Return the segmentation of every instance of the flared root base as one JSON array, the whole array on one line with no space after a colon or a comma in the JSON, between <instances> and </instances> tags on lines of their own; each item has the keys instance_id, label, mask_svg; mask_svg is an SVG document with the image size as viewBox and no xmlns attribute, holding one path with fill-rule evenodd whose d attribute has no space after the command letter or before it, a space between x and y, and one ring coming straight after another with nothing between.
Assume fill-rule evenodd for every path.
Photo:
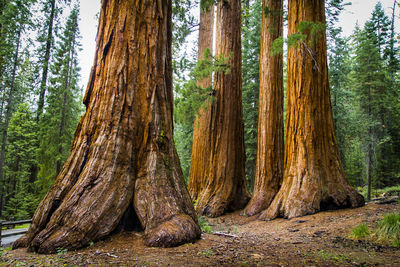
<instances>
[{"instance_id":1,"label":"flared root base","mask_svg":"<svg viewBox=\"0 0 400 267\"><path fill-rule=\"evenodd\" d=\"M362 196L353 189L346 195L331 195L323 198L315 196L314 201L309 202L299 197L289 198L280 192L273 201L269 207L261 213L258 219L266 221L280 217L288 219L314 214L321 211L342 209L347 208L355 208L363 206L365 203L363 196Z\"/></svg>"},{"instance_id":2,"label":"flared root base","mask_svg":"<svg viewBox=\"0 0 400 267\"><path fill-rule=\"evenodd\" d=\"M252 199L249 203L244 210L244 214L247 216L253 216L260 213L261 212L265 209L264 200L262 199L258 199L254 200Z\"/></svg>"},{"instance_id":3,"label":"flared root base","mask_svg":"<svg viewBox=\"0 0 400 267\"><path fill-rule=\"evenodd\" d=\"M190 216L186 215L178 215L163 223L157 227L153 229L148 231L145 235L144 240L145 245L155 247L169 247L178 246L187 243L193 242L201 237L201 230L197 224L193 220Z\"/></svg>"},{"instance_id":4,"label":"flared root base","mask_svg":"<svg viewBox=\"0 0 400 267\"><path fill-rule=\"evenodd\" d=\"M273 199L276 194L276 191L272 192L266 192L266 194L254 194L253 196L247 205L244 210L244 214L248 216L253 216L260 213L269 207Z\"/></svg>"},{"instance_id":5,"label":"flared root base","mask_svg":"<svg viewBox=\"0 0 400 267\"><path fill-rule=\"evenodd\" d=\"M221 216L225 213L243 209L246 205L250 199L250 196L247 190L242 190L237 195L235 199L228 204L225 200L215 198L202 205L201 203L196 207L196 211L199 215L208 217L213 218Z\"/></svg>"}]
</instances>

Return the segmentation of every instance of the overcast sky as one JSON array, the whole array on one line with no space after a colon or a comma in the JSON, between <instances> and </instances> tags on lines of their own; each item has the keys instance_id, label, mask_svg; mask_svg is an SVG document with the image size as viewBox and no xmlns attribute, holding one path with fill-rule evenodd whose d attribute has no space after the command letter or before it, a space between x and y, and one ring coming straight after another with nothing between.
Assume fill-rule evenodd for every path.
<instances>
[{"instance_id":1,"label":"overcast sky","mask_svg":"<svg viewBox=\"0 0 400 267\"><path fill-rule=\"evenodd\" d=\"M97 20L96 16L100 9L100 0L80 0L81 14L80 28L82 39L82 50L79 55L80 63L82 69L81 74L82 74L81 83L85 91L88 79L93 62L95 50L95 39L97 31ZM369 19L375 6L378 1L376 0L353 0L351 6L347 6L345 11L340 15L340 25L342 26L344 34L347 36L351 34L357 21L360 26L364 25L365 21ZM394 0L380 0L387 14L390 18ZM400 14L399 10L397 10L396 14ZM395 25L399 25L398 21Z\"/></svg>"}]
</instances>

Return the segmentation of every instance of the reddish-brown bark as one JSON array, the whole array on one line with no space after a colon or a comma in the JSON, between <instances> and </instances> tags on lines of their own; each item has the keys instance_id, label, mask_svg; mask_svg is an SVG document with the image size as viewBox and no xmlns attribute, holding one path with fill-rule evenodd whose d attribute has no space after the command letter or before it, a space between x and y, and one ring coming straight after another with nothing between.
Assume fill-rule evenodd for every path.
<instances>
[{"instance_id":1,"label":"reddish-brown bark","mask_svg":"<svg viewBox=\"0 0 400 267\"><path fill-rule=\"evenodd\" d=\"M354 190L347 182L339 155L334 130L328 80L326 41L325 30L310 44L301 42L297 47L288 49L288 65L286 135L285 150L284 173L282 186L268 209L260 215L260 219L271 219L279 216L289 218L315 213L321 210L361 206L365 203L363 197ZM325 23L325 17L324 0L309 1L305 0L289 0L289 34L296 34L299 22L303 21L320 22Z\"/></svg>"},{"instance_id":2,"label":"reddish-brown bark","mask_svg":"<svg viewBox=\"0 0 400 267\"><path fill-rule=\"evenodd\" d=\"M42 201L35 213L32 224L27 234L14 243L14 247L25 247L41 253L55 252L57 248L75 249L87 245L108 235L120 224L140 224L145 230L144 242L151 246L172 246L192 241L200 236L200 232L190 198L184 183L179 161L172 138L172 112L173 105L171 51L171 0L160 1L142 0L134 1L112 0L102 0L95 59L84 101L87 111L81 119L76 131L71 153L50 191Z\"/></svg>"},{"instance_id":3,"label":"reddish-brown bark","mask_svg":"<svg viewBox=\"0 0 400 267\"><path fill-rule=\"evenodd\" d=\"M193 200L197 200L200 192L204 189L206 182L205 178L206 176L205 172L208 170L208 166L210 154L209 143L210 145L210 135L209 128L211 111L209 99L205 101L204 107L201 107L194 123L193 130L193 139L190 174L188 188L190 194ZM200 15L199 40L198 43L198 60L202 60L205 50L209 48L212 52L213 40L214 6L212 4L207 10L201 10ZM204 88L209 88L212 84L212 76L210 76L198 81L197 82L197 86Z\"/></svg>"},{"instance_id":4,"label":"reddish-brown bark","mask_svg":"<svg viewBox=\"0 0 400 267\"><path fill-rule=\"evenodd\" d=\"M249 195L245 183L245 158L243 124L242 109L241 78L241 0L220 0L217 5L216 26L216 58L222 57L229 58L230 71L220 71L215 74L215 78L214 87L216 92L215 101L211 106L210 111L210 121L208 130L210 133L210 154L207 173L205 177L206 185L203 189L198 198L196 210L201 214L212 217L218 216L228 211L240 209L246 205L249 199Z\"/></svg>"},{"instance_id":5,"label":"reddish-brown bark","mask_svg":"<svg viewBox=\"0 0 400 267\"><path fill-rule=\"evenodd\" d=\"M261 28L260 78L259 108L258 117L257 146L257 153L255 175L255 182L253 196L245 209L245 213L250 216L254 215L267 208L272 201L278 191L283 179L283 103L283 55L270 56L274 40L282 36L283 30L283 0L263 0L263 9Z\"/></svg>"}]
</instances>

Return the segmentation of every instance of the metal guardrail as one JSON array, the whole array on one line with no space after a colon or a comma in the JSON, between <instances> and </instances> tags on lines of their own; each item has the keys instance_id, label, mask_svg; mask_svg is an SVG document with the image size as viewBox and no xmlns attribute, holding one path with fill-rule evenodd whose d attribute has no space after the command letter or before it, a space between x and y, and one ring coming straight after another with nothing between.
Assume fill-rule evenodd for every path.
<instances>
[{"instance_id":1,"label":"metal guardrail","mask_svg":"<svg viewBox=\"0 0 400 267\"><path fill-rule=\"evenodd\" d=\"M10 221L0 221L0 248L1 246L1 240L2 238L11 236L23 234L27 232L27 230L26 229L12 233L10 233L2 234L2 230L3 226L9 227L12 226L12 228L16 225L31 223L32 223L32 219L27 219L29 220Z\"/></svg>"}]
</instances>

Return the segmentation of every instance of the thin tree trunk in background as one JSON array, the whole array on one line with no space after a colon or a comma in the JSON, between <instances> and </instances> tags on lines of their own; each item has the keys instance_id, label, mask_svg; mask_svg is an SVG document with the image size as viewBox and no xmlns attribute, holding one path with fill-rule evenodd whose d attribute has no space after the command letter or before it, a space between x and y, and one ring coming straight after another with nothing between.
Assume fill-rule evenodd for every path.
<instances>
[{"instance_id":1,"label":"thin tree trunk in background","mask_svg":"<svg viewBox=\"0 0 400 267\"><path fill-rule=\"evenodd\" d=\"M200 192L204 189L206 182L205 178L208 168L210 153L210 132L207 130L210 128L211 104L207 98L205 105L199 111L198 115L195 120L193 128L193 137L190 176L189 179L188 189L191 196L192 200L197 200ZM210 49L212 52L213 42L214 8L214 5L211 5L208 10L201 10L200 15L199 40L198 41L198 60L203 60L203 55L206 49ZM204 88L212 86L212 76L211 76L197 82L197 86Z\"/></svg>"},{"instance_id":2,"label":"thin tree trunk in background","mask_svg":"<svg viewBox=\"0 0 400 267\"><path fill-rule=\"evenodd\" d=\"M389 66L389 75L391 79L393 79L394 73L394 69L393 69L395 61L395 53L394 49L395 37L395 17L396 19L395 12L397 0L394 0L392 11L391 28L390 43L390 47Z\"/></svg>"},{"instance_id":3,"label":"thin tree trunk in background","mask_svg":"<svg viewBox=\"0 0 400 267\"><path fill-rule=\"evenodd\" d=\"M2 82L1 80L0 87L0 95L1 99L0 112L0 124L2 123L3 117L4 99L3 95L5 91L4 84L3 80ZM3 202L3 197L4 193L3 192L2 175L2 171L1 170L0 177L0 216L2 216ZM0 16L2 16L4 8L6 4L5 0L0 0ZM3 73L3 57L1 53L0 54L0 73ZM0 23L0 41L2 44L3 32L3 26L1 22ZM0 78L1 76L3 74L0 74ZM0 246L1 244L1 239L0 241Z\"/></svg>"},{"instance_id":4,"label":"thin tree trunk in background","mask_svg":"<svg viewBox=\"0 0 400 267\"><path fill-rule=\"evenodd\" d=\"M67 103L67 94L68 93L64 92L63 99L63 103L62 110L61 119L59 127L59 136L61 139L63 135L65 130L65 111ZM62 165L61 167L62 161L61 163L61 158L63 151L62 142L60 139L60 142L58 150L59 158L57 159L56 166L56 175L57 177L61 170Z\"/></svg>"},{"instance_id":5,"label":"thin tree trunk in background","mask_svg":"<svg viewBox=\"0 0 400 267\"><path fill-rule=\"evenodd\" d=\"M15 82L18 64L19 52L20 46L21 30L19 30L17 37L17 44L15 53L14 57L12 77L9 92L7 103L7 110L5 116L5 121L3 126L2 137L2 141L0 155L0 194L0 198L2 198L0 209L0 216L2 215L2 211L4 206L4 202L3 198L5 194L4 189L4 169L3 171L5 156L5 150L7 142L7 136L9 123L13 106L13 102L15 87Z\"/></svg>"},{"instance_id":6,"label":"thin tree trunk in background","mask_svg":"<svg viewBox=\"0 0 400 267\"><path fill-rule=\"evenodd\" d=\"M230 68L229 72L221 71L216 73L214 86L216 91L216 100L211 106L210 136L210 158L206 179L207 183L205 188L199 195L196 210L201 214L211 217L220 216L226 212L244 208L249 199L249 194L246 187L245 176L245 161L244 138L242 107L241 70L241 0L220 0L217 5L216 28L216 58L220 57L229 58L228 62Z\"/></svg>"},{"instance_id":7,"label":"thin tree trunk in background","mask_svg":"<svg viewBox=\"0 0 400 267\"><path fill-rule=\"evenodd\" d=\"M257 139L257 152L255 176L255 184L252 197L249 203L245 209L245 213L250 216L257 214L268 207L279 190L283 177L283 144L283 58L282 54L271 56L271 50L275 39L282 37L283 31L283 1L279 0L263 0L261 32L260 75L259 109ZM266 14L265 9L270 11Z\"/></svg>"},{"instance_id":8,"label":"thin tree trunk in background","mask_svg":"<svg viewBox=\"0 0 400 267\"><path fill-rule=\"evenodd\" d=\"M64 90L63 101L61 119L59 127L59 134L61 140L64 134L66 123L66 119L67 97L67 93L69 89L70 91L70 79L73 66L74 57L75 45L75 34L72 41L72 44L70 45L69 52L67 66L68 66L67 71L67 72L64 83ZM62 139L61 141L58 148L59 158L56 163L56 174L58 177L58 175L61 170L62 164L61 160L63 152Z\"/></svg>"},{"instance_id":9,"label":"thin tree trunk in background","mask_svg":"<svg viewBox=\"0 0 400 267\"><path fill-rule=\"evenodd\" d=\"M287 110L284 173L282 186L268 209L260 214L260 219L272 219L278 217L291 218L315 213L321 210L335 209L340 208L358 207L364 204L364 199L347 182L339 155L334 130L328 78L326 39L325 31L310 44L302 43L295 47L288 50ZM324 0L289 0L289 35L298 32L297 27L300 21L320 22L325 24L325 17Z\"/></svg>"},{"instance_id":10,"label":"thin tree trunk in background","mask_svg":"<svg viewBox=\"0 0 400 267\"><path fill-rule=\"evenodd\" d=\"M374 137L373 133L372 126L368 126L368 141L366 169L367 181L367 200L370 201L371 199L372 179L372 164L373 160L372 157L373 141ZM372 101L371 96L371 89L369 85L368 90L368 117L370 121L372 116L371 111L371 105Z\"/></svg>"},{"instance_id":11,"label":"thin tree trunk in background","mask_svg":"<svg viewBox=\"0 0 400 267\"><path fill-rule=\"evenodd\" d=\"M14 175L11 176L6 183L7 188L4 204L5 208L10 201L10 200L15 197L16 190L17 180L18 179L16 175L19 171L20 159L18 156L16 159L16 162L14 163L16 167L14 171ZM9 219L13 220L16 218L10 218ZM16 214L16 211L13 213Z\"/></svg>"},{"instance_id":12,"label":"thin tree trunk in background","mask_svg":"<svg viewBox=\"0 0 400 267\"><path fill-rule=\"evenodd\" d=\"M46 47L45 54L42 71L42 77L40 85L40 92L39 96L38 105L37 116L36 120L38 123L43 112L43 109L45 101L45 96L46 90L47 80L49 65L53 35L54 17L55 17L56 7L56 0L52 0L51 5L51 11L49 21L49 25L46 42Z\"/></svg>"},{"instance_id":13,"label":"thin tree trunk in background","mask_svg":"<svg viewBox=\"0 0 400 267\"><path fill-rule=\"evenodd\" d=\"M97 41L96 54L84 100L87 109L76 130L71 153L54 184L35 212L32 224L27 234L14 243L14 248L27 246L32 250L44 253L54 252L60 247L70 250L82 247L107 236L121 224L140 224L145 231L144 244L151 246L173 246L193 241L200 237L201 231L196 222L196 216L184 182L177 153L173 141L173 120L172 61L171 48L172 40L171 1L138 0L134 1L102 0Z\"/></svg>"},{"instance_id":14,"label":"thin tree trunk in background","mask_svg":"<svg viewBox=\"0 0 400 267\"><path fill-rule=\"evenodd\" d=\"M249 13L250 9L250 0L243 0L242 3L244 7L245 10L244 15L243 24L246 28L247 27L249 26L248 22L249 22L248 16L249 18L250 11Z\"/></svg>"},{"instance_id":15,"label":"thin tree trunk in background","mask_svg":"<svg viewBox=\"0 0 400 267\"><path fill-rule=\"evenodd\" d=\"M372 146L371 142L373 141L369 141L368 145L367 154L366 174L367 176L367 200L369 201L371 200L372 182ZM369 131L369 138L372 138L372 133L371 135L372 130L370 128Z\"/></svg>"}]
</instances>

